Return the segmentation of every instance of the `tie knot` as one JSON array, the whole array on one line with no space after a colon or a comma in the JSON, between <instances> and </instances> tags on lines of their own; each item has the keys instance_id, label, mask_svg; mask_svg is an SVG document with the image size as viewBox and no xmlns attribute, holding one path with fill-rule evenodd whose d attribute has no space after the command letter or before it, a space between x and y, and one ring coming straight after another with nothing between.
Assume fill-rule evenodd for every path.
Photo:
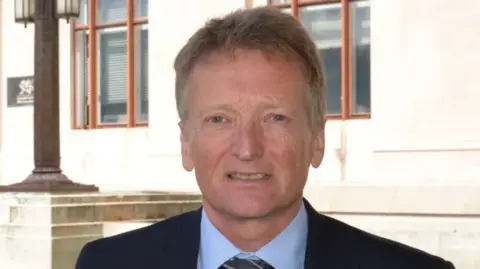
<instances>
[{"instance_id":1,"label":"tie knot","mask_svg":"<svg viewBox=\"0 0 480 269\"><path fill-rule=\"evenodd\" d=\"M260 259L246 259L232 258L223 264L219 269L274 269L271 265L264 261Z\"/></svg>"}]
</instances>

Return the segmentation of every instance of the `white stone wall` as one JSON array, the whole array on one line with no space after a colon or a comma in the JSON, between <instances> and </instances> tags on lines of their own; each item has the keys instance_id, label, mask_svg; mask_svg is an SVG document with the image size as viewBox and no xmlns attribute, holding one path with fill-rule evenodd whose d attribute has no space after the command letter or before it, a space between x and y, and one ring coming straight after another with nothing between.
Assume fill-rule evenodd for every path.
<instances>
[{"instance_id":1,"label":"white stone wall","mask_svg":"<svg viewBox=\"0 0 480 269\"><path fill-rule=\"evenodd\" d=\"M480 268L480 259L478 254L480 253L480 219L466 219L448 216L394 216L358 215L348 215L338 214L332 216L340 220L380 236L391 239L404 244L410 245L432 254L440 256L454 263L457 269L476 269Z\"/></svg>"}]
</instances>

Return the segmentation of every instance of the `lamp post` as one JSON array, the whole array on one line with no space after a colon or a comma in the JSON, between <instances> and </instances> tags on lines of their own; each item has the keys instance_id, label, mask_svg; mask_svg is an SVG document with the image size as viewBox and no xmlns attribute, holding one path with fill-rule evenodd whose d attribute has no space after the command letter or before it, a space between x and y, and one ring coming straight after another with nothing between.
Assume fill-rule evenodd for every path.
<instances>
[{"instance_id":1,"label":"lamp post","mask_svg":"<svg viewBox=\"0 0 480 269\"><path fill-rule=\"evenodd\" d=\"M34 168L30 175L22 182L0 187L0 191L19 192L84 192L99 191L95 185L85 185L73 182L65 176L60 168L60 142L59 119L59 32L58 22L60 18L68 20L79 16L80 0L15 0L15 21L26 25L33 22L35 27L34 52Z\"/></svg>"}]
</instances>

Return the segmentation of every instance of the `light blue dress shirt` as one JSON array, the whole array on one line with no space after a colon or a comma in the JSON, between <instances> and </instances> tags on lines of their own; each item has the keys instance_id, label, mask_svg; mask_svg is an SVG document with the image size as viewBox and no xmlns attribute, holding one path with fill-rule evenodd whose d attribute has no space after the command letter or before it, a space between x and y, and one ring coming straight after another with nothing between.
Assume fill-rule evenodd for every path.
<instances>
[{"instance_id":1,"label":"light blue dress shirt","mask_svg":"<svg viewBox=\"0 0 480 269\"><path fill-rule=\"evenodd\" d=\"M269 263L276 269L302 269L304 265L308 227L308 219L305 207L302 203L301 208L296 216L289 226L270 242L259 250L253 253L244 252L235 246L217 230L210 221L204 211L202 212L200 242L199 260L198 269L217 269L225 262L233 257L242 258L259 258Z\"/></svg>"}]
</instances>

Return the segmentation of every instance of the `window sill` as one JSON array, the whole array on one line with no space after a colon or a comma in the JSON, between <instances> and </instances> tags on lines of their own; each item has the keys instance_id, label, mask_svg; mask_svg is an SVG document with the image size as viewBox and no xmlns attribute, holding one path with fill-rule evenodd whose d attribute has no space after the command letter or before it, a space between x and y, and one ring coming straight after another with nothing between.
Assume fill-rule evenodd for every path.
<instances>
[{"instance_id":1,"label":"window sill","mask_svg":"<svg viewBox=\"0 0 480 269\"><path fill-rule=\"evenodd\" d=\"M363 113L359 114L353 114L348 116L344 119L343 119L341 115L326 115L326 120L349 120L365 119L369 119L371 118L371 114L369 113Z\"/></svg>"},{"instance_id":2,"label":"window sill","mask_svg":"<svg viewBox=\"0 0 480 269\"><path fill-rule=\"evenodd\" d=\"M144 128L148 127L148 123L137 123L134 125L129 127L127 124L112 124L104 125L106 124L101 125L97 125L97 126L93 128L89 126L78 126L71 128L74 130L86 130L105 129L124 128Z\"/></svg>"}]
</instances>

